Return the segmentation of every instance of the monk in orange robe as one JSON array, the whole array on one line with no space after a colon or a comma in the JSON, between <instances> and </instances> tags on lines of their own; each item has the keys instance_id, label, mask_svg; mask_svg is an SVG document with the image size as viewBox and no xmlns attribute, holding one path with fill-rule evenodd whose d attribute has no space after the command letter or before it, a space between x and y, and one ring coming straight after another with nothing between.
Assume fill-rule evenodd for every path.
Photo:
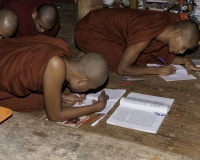
<instances>
[{"instance_id":1,"label":"monk in orange robe","mask_svg":"<svg viewBox=\"0 0 200 160\"><path fill-rule=\"evenodd\" d=\"M75 30L75 41L80 50L84 53L91 52L97 52L102 54L108 61L110 70L117 72L120 75L136 75L155 74L164 76L174 74L176 70L176 68L168 64L184 64L189 74L191 70L200 71L200 69L195 66L190 59L176 55L178 54L182 54L188 49L195 47L199 41L199 26L194 22L190 20L181 20L179 14L164 12L160 12L121 8L111 8L109 9L99 9L91 11L77 23ZM165 64L164 66L156 67L146 67L147 63ZM162 63L159 59L159 56L163 61Z\"/></svg>"},{"instance_id":2,"label":"monk in orange robe","mask_svg":"<svg viewBox=\"0 0 200 160\"><path fill-rule=\"evenodd\" d=\"M60 27L60 22L58 12L56 7L53 1L51 0L6 0L0 2L0 8L6 8L11 10L15 12L18 16L19 20L19 24L18 29L16 33L13 37L32 36L40 34L43 34L48 36L55 37Z\"/></svg>"},{"instance_id":3,"label":"monk in orange robe","mask_svg":"<svg viewBox=\"0 0 200 160\"><path fill-rule=\"evenodd\" d=\"M103 91L99 97L99 100L93 105L78 108L76 107L62 107L62 102L82 102L85 98L85 94L80 94L91 89L95 89L104 84L108 76L108 64L104 57L100 54L94 53L90 53L84 56L75 59L71 59L71 52L69 46L63 40L42 35L37 35L39 36L1 39L0 44L1 49L0 54L0 105L11 109L15 111L35 111L45 109L49 120L56 121L62 121L75 118L95 112L103 110L105 107L108 97ZM64 94L62 91L66 83L69 85L72 92L80 92L79 96L75 93Z\"/></svg>"}]
</instances>

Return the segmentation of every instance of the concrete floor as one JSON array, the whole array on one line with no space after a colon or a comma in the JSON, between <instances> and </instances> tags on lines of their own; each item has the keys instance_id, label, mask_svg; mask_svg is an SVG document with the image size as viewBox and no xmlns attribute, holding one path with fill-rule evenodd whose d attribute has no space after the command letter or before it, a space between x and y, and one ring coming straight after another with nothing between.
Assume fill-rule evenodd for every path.
<instances>
[{"instance_id":1,"label":"concrete floor","mask_svg":"<svg viewBox=\"0 0 200 160\"><path fill-rule=\"evenodd\" d=\"M14 112L12 117L0 125L0 160L63 160L78 160L76 159L85 160L134 160L194 160L192 158L172 153L166 152L142 145L105 136L60 125L56 123L41 120L35 116ZM75 3L57 3L59 7L59 11L61 20L61 29L58 35L58 37L66 41L71 47L74 56L76 56L79 52L77 48L75 47L73 37L73 30L76 23L75 7Z\"/></svg>"},{"instance_id":2,"label":"concrete floor","mask_svg":"<svg viewBox=\"0 0 200 160\"><path fill-rule=\"evenodd\" d=\"M77 129L72 128L61 125L48 121L43 121L38 118L25 114L14 112L13 116L9 119L0 125L0 160L195 160L188 157L171 153L165 152L148 147L133 143L112 138L92 133L81 131Z\"/></svg>"}]
</instances>

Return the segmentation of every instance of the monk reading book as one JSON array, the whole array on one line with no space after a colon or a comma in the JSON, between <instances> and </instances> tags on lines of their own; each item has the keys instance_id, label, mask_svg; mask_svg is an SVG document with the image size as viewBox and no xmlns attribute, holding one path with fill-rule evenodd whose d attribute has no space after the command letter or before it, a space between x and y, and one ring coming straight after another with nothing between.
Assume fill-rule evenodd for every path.
<instances>
[{"instance_id":1,"label":"monk reading book","mask_svg":"<svg viewBox=\"0 0 200 160\"><path fill-rule=\"evenodd\" d=\"M180 15L178 14L166 12L159 12L133 9L123 8L111 8L107 9L99 9L91 11L77 23L75 30L75 41L80 50L84 53L93 52L97 52L103 55L107 60L109 65L109 69L116 72L120 75L136 75L155 74L164 76L176 73L176 68L169 64L184 64L189 75L191 70L200 71L200 69L195 66L190 59L177 55L179 54L183 54L186 50L191 49L197 45L199 41L199 26L194 21L188 20L181 20ZM161 67L146 67L147 62L148 63L164 64ZM159 60L159 56L165 61L164 63Z\"/></svg>"},{"instance_id":2,"label":"monk reading book","mask_svg":"<svg viewBox=\"0 0 200 160\"><path fill-rule=\"evenodd\" d=\"M62 107L62 102L82 102L85 98L85 94L81 94L91 89L95 89L104 84L108 77L108 65L106 60L101 54L95 53L91 53L75 59L71 59L71 52L67 43L60 39L41 35L37 35L39 36L14 38L9 38L1 40L0 45L1 49L0 54L0 105L11 109L15 111L35 111L45 109L48 119L52 121L63 121L83 116L91 113L100 111L105 108L108 97L103 90L98 99L94 104L82 107ZM62 92L66 83L69 86L71 91L76 93L65 94ZM77 97L76 92L80 92Z\"/></svg>"},{"instance_id":3,"label":"monk reading book","mask_svg":"<svg viewBox=\"0 0 200 160\"><path fill-rule=\"evenodd\" d=\"M40 34L46 34L44 35L55 37L58 31L60 26L60 22L57 8L52 0L3 0L5 1L0 1L0 8L6 8L11 10L15 12L18 16L19 20L19 24L18 29L14 37L31 36L32 36Z\"/></svg>"}]
</instances>

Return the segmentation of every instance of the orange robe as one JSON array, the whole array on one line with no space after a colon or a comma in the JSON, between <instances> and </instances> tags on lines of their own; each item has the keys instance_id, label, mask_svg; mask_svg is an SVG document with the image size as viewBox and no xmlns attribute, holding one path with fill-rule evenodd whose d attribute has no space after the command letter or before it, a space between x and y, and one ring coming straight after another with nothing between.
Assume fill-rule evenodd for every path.
<instances>
[{"instance_id":1,"label":"orange robe","mask_svg":"<svg viewBox=\"0 0 200 160\"><path fill-rule=\"evenodd\" d=\"M11 38L3 39L0 42L0 96L0 106L4 106L16 111L32 111L44 109L43 88L43 76L47 66L48 62L52 57L56 55L61 56L67 58L71 58L71 52L69 47L67 43L60 39L46 36L42 35L30 37Z\"/></svg>"},{"instance_id":2,"label":"orange robe","mask_svg":"<svg viewBox=\"0 0 200 160\"><path fill-rule=\"evenodd\" d=\"M53 1L51 0L1 0L0 3L0 8L7 8L13 10L18 16L19 22L18 29L13 37L32 36L34 36L43 33L40 33L35 30L32 18L32 14L35 8L40 5L45 3L55 5ZM44 31L44 35L55 37L60 27L60 20L58 20L58 21L52 30L45 32Z\"/></svg>"},{"instance_id":3,"label":"orange robe","mask_svg":"<svg viewBox=\"0 0 200 160\"><path fill-rule=\"evenodd\" d=\"M121 56L127 47L134 44L153 39L165 30L169 26L181 20L180 16L178 14L165 12L160 12L129 9L114 8L110 9L99 9L91 11L84 17L79 21L75 29L75 41L80 50L85 53L90 52L96 52L102 54L108 60L110 70L116 71L117 66ZM156 63L161 64L159 60L158 61L158 56L162 57L168 65L175 59L175 55L168 52L168 47L161 42L153 40L150 44L140 55L135 64L140 66L145 65L148 63Z\"/></svg>"}]
</instances>

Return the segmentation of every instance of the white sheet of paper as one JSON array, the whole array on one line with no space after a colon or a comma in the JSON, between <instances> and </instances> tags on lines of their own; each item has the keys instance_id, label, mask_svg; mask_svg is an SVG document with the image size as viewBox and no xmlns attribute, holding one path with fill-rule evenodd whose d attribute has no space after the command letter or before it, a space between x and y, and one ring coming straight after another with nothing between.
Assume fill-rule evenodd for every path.
<instances>
[{"instance_id":1,"label":"white sheet of paper","mask_svg":"<svg viewBox=\"0 0 200 160\"><path fill-rule=\"evenodd\" d=\"M117 102L122 96L126 91L125 89L103 89L108 96L109 96L109 100L107 101L112 101ZM96 93L91 93L87 95L87 98L93 99L97 100L102 91L100 91Z\"/></svg>"},{"instance_id":2,"label":"white sheet of paper","mask_svg":"<svg viewBox=\"0 0 200 160\"><path fill-rule=\"evenodd\" d=\"M101 112L95 112L98 114L107 114L112 108L115 104L123 95L126 91L125 89L102 89L106 91L105 92L109 97L109 98L105 107ZM86 99L84 104L80 105L77 103L73 106L75 107L79 107L88 105L92 105L92 100L98 100L98 98L102 91L100 91L96 93L91 93L87 95Z\"/></svg>"},{"instance_id":3,"label":"white sheet of paper","mask_svg":"<svg viewBox=\"0 0 200 160\"><path fill-rule=\"evenodd\" d=\"M162 78L166 81L170 81L185 80L189 80L196 79L196 77L192 75L189 76L185 68L180 65L171 65L177 68L176 73L172 75L166 76L159 76ZM162 65L154 64L147 64L147 66L160 66Z\"/></svg>"}]
</instances>

